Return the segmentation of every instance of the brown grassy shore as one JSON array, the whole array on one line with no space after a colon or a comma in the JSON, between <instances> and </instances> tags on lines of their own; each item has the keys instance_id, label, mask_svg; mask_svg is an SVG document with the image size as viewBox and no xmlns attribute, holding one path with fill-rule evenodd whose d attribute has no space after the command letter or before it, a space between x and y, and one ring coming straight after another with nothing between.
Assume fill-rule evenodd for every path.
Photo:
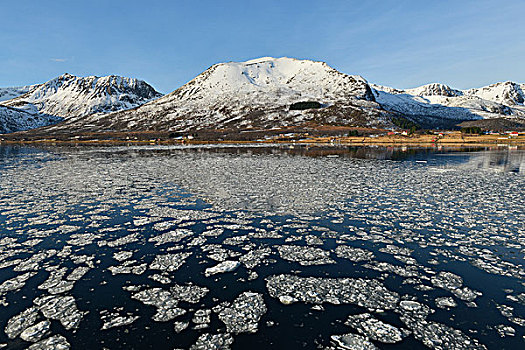
<instances>
[{"instance_id":1,"label":"brown grassy shore","mask_svg":"<svg viewBox=\"0 0 525 350\"><path fill-rule=\"evenodd\" d=\"M151 144L221 144L286 143L348 145L356 146L361 145L400 146L407 145L427 147L436 146L494 146L498 145L525 146L525 134L514 136L498 134L494 135L477 135L465 134L458 131L447 131L431 133L416 133L409 135L396 134L388 136L388 130L366 128L323 126L313 128L296 128L292 127L268 130L219 130L199 131L185 134L155 131L86 133L74 135L66 134L49 135L24 132L0 135L0 144L71 144L78 145ZM357 134L360 136L344 136Z\"/></svg>"}]
</instances>

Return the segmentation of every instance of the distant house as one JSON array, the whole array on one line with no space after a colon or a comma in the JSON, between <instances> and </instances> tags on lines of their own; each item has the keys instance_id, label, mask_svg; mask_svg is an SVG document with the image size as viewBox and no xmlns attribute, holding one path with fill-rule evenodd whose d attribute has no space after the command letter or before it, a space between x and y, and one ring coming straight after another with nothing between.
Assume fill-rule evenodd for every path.
<instances>
[{"instance_id":1,"label":"distant house","mask_svg":"<svg viewBox=\"0 0 525 350\"><path fill-rule=\"evenodd\" d=\"M518 137L518 135L519 135L517 131L513 131L509 133L509 136L512 137Z\"/></svg>"},{"instance_id":2,"label":"distant house","mask_svg":"<svg viewBox=\"0 0 525 350\"><path fill-rule=\"evenodd\" d=\"M401 135L406 136L408 135L408 131L404 130L401 132Z\"/></svg>"}]
</instances>

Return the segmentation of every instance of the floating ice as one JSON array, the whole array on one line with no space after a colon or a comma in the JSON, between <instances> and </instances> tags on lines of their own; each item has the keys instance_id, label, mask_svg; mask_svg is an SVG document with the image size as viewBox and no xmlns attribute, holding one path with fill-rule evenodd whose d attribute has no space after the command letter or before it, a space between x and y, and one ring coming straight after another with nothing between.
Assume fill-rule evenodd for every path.
<instances>
[{"instance_id":1,"label":"floating ice","mask_svg":"<svg viewBox=\"0 0 525 350\"><path fill-rule=\"evenodd\" d=\"M190 236L194 234L193 233L192 231L187 229L178 229L173 231L167 232L149 239L149 242L154 242L156 246L157 245L161 245L169 243L175 243L179 242L185 238Z\"/></svg>"},{"instance_id":2,"label":"floating ice","mask_svg":"<svg viewBox=\"0 0 525 350\"><path fill-rule=\"evenodd\" d=\"M132 257L133 253L134 252L126 251L119 251L121 252L117 252L113 253L113 258L118 261L124 261Z\"/></svg>"},{"instance_id":3,"label":"floating ice","mask_svg":"<svg viewBox=\"0 0 525 350\"><path fill-rule=\"evenodd\" d=\"M209 291L209 289L205 287L202 287L194 285L180 285L176 284L170 288L170 290L174 296L175 295L178 300L183 301L194 304L199 302Z\"/></svg>"},{"instance_id":4,"label":"floating ice","mask_svg":"<svg viewBox=\"0 0 525 350\"><path fill-rule=\"evenodd\" d=\"M25 284L26 281L33 276L36 275L36 272L26 272L26 273L19 275L16 277L5 281L1 284L0 285L0 294L21 289Z\"/></svg>"},{"instance_id":5,"label":"floating ice","mask_svg":"<svg viewBox=\"0 0 525 350\"><path fill-rule=\"evenodd\" d=\"M177 270L184 264L186 260L192 253L172 253L174 254L157 255L154 260L150 265L149 268L153 270L159 270L168 272L172 272Z\"/></svg>"},{"instance_id":6,"label":"floating ice","mask_svg":"<svg viewBox=\"0 0 525 350\"><path fill-rule=\"evenodd\" d=\"M357 330L361 334L366 336L374 340L386 343L396 343L401 341L403 337L403 333L398 328L374 318L371 314L365 313L366 314L354 315L349 316L345 324Z\"/></svg>"},{"instance_id":7,"label":"floating ice","mask_svg":"<svg viewBox=\"0 0 525 350\"><path fill-rule=\"evenodd\" d=\"M192 329L201 329L208 328L211 320L211 310L209 309L202 309L195 311L195 312L193 316L192 321L195 325Z\"/></svg>"},{"instance_id":8,"label":"floating ice","mask_svg":"<svg viewBox=\"0 0 525 350\"><path fill-rule=\"evenodd\" d=\"M189 325L189 322L174 321L174 331L177 333L179 333L186 329Z\"/></svg>"},{"instance_id":9,"label":"floating ice","mask_svg":"<svg viewBox=\"0 0 525 350\"><path fill-rule=\"evenodd\" d=\"M344 245L339 245L335 250L336 255L340 258L344 258L356 262L371 260L375 256L372 252L362 248L358 248Z\"/></svg>"},{"instance_id":10,"label":"floating ice","mask_svg":"<svg viewBox=\"0 0 525 350\"><path fill-rule=\"evenodd\" d=\"M190 347L190 350L208 350L212 349L221 350L229 350L230 346L233 342L233 338L230 334L226 333L222 334L212 334L207 333L200 335L195 344Z\"/></svg>"},{"instance_id":11,"label":"floating ice","mask_svg":"<svg viewBox=\"0 0 525 350\"><path fill-rule=\"evenodd\" d=\"M46 320L38 323L25 329L20 335L20 338L26 341L31 342L36 342L40 340L49 333L50 326L50 322Z\"/></svg>"},{"instance_id":12,"label":"floating ice","mask_svg":"<svg viewBox=\"0 0 525 350\"><path fill-rule=\"evenodd\" d=\"M457 306L457 304L452 297L441 297L435 299L436 306L443 309L452 308Z\"/></svg>"},{"instance_id":13,"label":"floating ice","mask_svg":"<svg viewBox=\"0 0 525 350\"><path fill-rule=\"evenodd\" d=\"M57 320L68 330L78 328L79 325L85 313L78 310L73 296L42 296L35 299L34 303L46 318Z\"/></svg>"},{"instance_id":14,"label":"floating ice","mask_svg":"<svg viewBox=\"0 0 525 350\"><path fill-rule=\"evenodd\" d=\"M108 270L113 274L111 275L124 274L134 274L138 275L142 274L146 271L147 267L147 264L145 263L137 265L133 265L134 261L126 261L123 265L117 266L112 266L108 267Z\"/></svg>"},{"instance_id":15,"label":"floating ice","mask_svg":"<svg viewBox=\"0 0 525 350\"><path fill-rule=\"evenodd\" d=\"M375 345L366 338L360 335L349 333L351 334L339 335L332 335L331 340L332 346L326 349L329 350L374 350L379 349Z\"/></svg>"},{"instance_id":16,"label":"floating ice","mask_svg":"<svg viewBox=\"0 0 525 350\"><path fill-rule=\"evenodd\" d=\"M270 295L275 298L279 298L282 296L288 296L303 302L318 304L326 303L337 304L355 304L372 310L386 310L395 308L399 300L398 294L387 289L380 282L376 280L344 278L328 278L302 277L291 275L277 275L266 278L266 285Z\"/></svg>"},{"instance_id":17,"label":"floating ice","mask_svg":"<svg viewBox=\"0 0 525 350\"><path fill-rule=\"evenodd\" d=\"M227 332L236 334L241 333L255 333L257 330L259 320L267 311L262 294L250 292L244 292L233 301L230 307L225 308L219 312L218 316L221 321L226 324Z\"/></svg>"},{"instance_id":18,"label":"floating ice","mask_svg":"<svg viewBox=\"0 0 525 350\"><path fill-rule=\"evenodd\" d=\"M7 323L5 330L6 335L11 339L16 338L24 330L35 323L37 319L38 315L38 310L34 307L30 307L19 314L11 318Z\"/></svg>"},{"instance_id":19,"label":"floating ice","mask_svg":"<svg viewBox=\"0 0 525 350\"><path fill-rule=\"evenodd\" d=\"M60 335L56 335L40 341L28 347L28 350L66 350L70 349L70 344L68 343L66 338Z\"/></svg>"},{"instance_id":20,"label":"floating ice","mask_svg":"<svg viewBox=\"0 0 525 350\"><path fill-rule=\"evenodd\" d=\"M157 313L151 318L155 321L162 322L166 322L186 313L186 310L177 307L178 303L177 297L169 291L158 288L151 288L153 289L148 289L132 294L132 298L138 300L147 305L151 305L157 307Z\"/></svg>"},{"instance_id":21,"label":"floating ice","mask_svg":"<svg viewBox=\"0 0 525 350\"><path fill-rule=\"evenodd\" d=\"M217 274L222 273L230 272L234 271L240 266L240 262L236 261L226 260L212 267L206 269L204 273L206 277Z\"/></svg>"},{"instance_id":22,"label":"floating ice","mask_svg":"<svg viewBox=\"0 0 525 350\"><path fill-rule=\"evenodd\" d=\"M131 324L140 317L129 313L127 314L123 314L119 311L109 312L105 310L101 312L101 319L103 323L101 330L106 330L112 328L119 327Z\"/></svg>"}]
</instances>

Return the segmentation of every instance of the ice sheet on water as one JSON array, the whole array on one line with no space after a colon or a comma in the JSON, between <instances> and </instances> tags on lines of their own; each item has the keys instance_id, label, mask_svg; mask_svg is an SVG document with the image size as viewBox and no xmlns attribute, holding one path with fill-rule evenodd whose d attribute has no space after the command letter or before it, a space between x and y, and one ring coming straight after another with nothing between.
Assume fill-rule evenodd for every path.
<instances>
[{"instance_id":1,"label":"ice sheet on water","mask_svg":"<svg viewBox=\"0 0 525 350\"><path fill-rule=\"evenodd\" d=\"M116 260L121 262L131 258L133 254L133 252L129 251L121 251L113 253L113 258Z\"/></svg>"},{"instance_id":2,"label":"ice sheet on water","mask_svg":"<svg viewBox=\"0 0 525 350\"><path fill-rule=\"evenodd\" d=\"M72 283L88 275L106 274L106 259L123 249L134 254L118 262L110 259L109 272L130 274L112 280L126 280L126 290L137 292L164 283L163 288L173 294L188 294L187 299L202 309L211 308L209 300L223 300L221 293L210 286L205 298L192 290L171 291L170 286L187 286L186 271L198 275L210 261L238 260L247 270L239 271L237 282L243 288L249 283L253 292L266 292L247 281L289 265L281 260L286 256L300 263L319 262L326 253L316 254L315 247L328 252L327 258L345 265L344 272L336 264L307 268L317 273L313 284L320 286L320 295L304 276L296 283L290 280L268 285L277 291L274 297L284 303L351 303L359 305L370 299L369 310L394 310L403 317L428 322L414 333L433 339L443 334L452 338L454 323L451 301L465 300L467 305L494 309L498 306L517 335L521 334L524 322L517 310L525 302L520 293L525 272L520 257L525 245L521 216L525 204L522 197L523 177L467 171L434 173L425 167L414 167L407 162L316 158L286 155L282 156L178 152L150 157L136 153L130 158L127 150L107 158L78 150L66 153L62 159L3 170L0 179L0 226L7 236L0 239L0 267L7 275L0 285L0 304L19 295L10 292L21 290L28 296L31 274L38 271L39 284L57 297L70 293L79 293ZM515 291L505 291L508 300L490 304L470 287L464 268L479 269L489 273L488 284L504 275ZM419 297L422 293L433 307L447 307L434 315L441 323L425 319L433 311L414 297L397 302L374 302L385 284L393 287L386 294L411 291ZM364 273L365 281L377 276L377 293L366 281L362 292L354 291L343 282L325 280L348 280L359 285L360 278L339 278L347 273ZM282 241L305 252L315 257L310 259L290 254L277 259L275 255ZM197 265L174 271L181 259L170 255L191 252L194 256L182 259ZM155 273L147 271L148 263L160 256ZM352 270L345 270L350 265L346 260L365 263ZM148 281L153 285L138 287L129 284ZM187 236L169 233L187 229ZM209 325L211 334L217 334L213 321ZM172 317L167 311L158 318ZM187 302L173 296L179 303ZM259 268L271 264L268 269Z\"/></svg>"},{"instance_id":3,"label":"ice sheet on water","mask_svg":"<svg viewBox=\"0 0 525 350\"><path fill-rule=\"evenodd\" d=\"M453 298L451 297L440 297L435 299L436 306L440 308L445 309L452 308L457 306L457 304Z\"/></svg>"},{"instance_id":4,"label":"ice sheet on water","mask_svg":"<svg viewBox=\"0 0 525 350\"><path fill-rule=\"evenodd\" d=\"M193 231L186 229L178 229L176 230L167 232L156 236L149 239L149 242L154 242L156 246L157 245L161 245L169 243L175 243L179 242L185 238L193 235Z\"/></svg>"},{"instance_id":5,"label":"ice sheet on water","mask_svg":"<svg viewBox=\"0 0 525 350\"><path fill-rule=\"evenodd\" d=\"M178 303L178 298L174 293L160 288L153 288L149 289L146 289L136 293L132 294L131 298L138 300L147 305L151 305L157 308L156 314L152 317L154 321L163 322L169 321L177 317L186 313L184 309L177 307Z\"/></svg>"},{"instance_id":6,"label":"ice sheet on water","mask_svg":"<svg viewBox=\"0 0 525 350\"><path fill-rule=\"evenodd\" d=\"M20 338L26 341L31 342L36 342L40 340L48 334L50 330L50 322L46 320L38 322L34 325L27 328L20 334Z\"/></svg>"},{"instance_id":7,"label":"ice sheet on water","mask_svg":"<svg viewBox=\"0 0 525 350\"><path fill-rule=\"evenodd\" d=\"M65 337L60 335L56 335L40 341L28 347L28 350L66 350L70 349L70 345Z\"/></svg>"},{"instance_id":8,"label":"ice sheet on water","mask_svg":"<svg viewBox=\"0 0 525 350\"><path fill-rule=\"evenodd\" d=\"M101 314L101 319L103 323L101 330L106 330L112 328L119 327L131 324L140 317L131 313L124 313L123 311L119 310L107 311L109 310L103 310L99 313Z\"/></svg>"},{"instance_id":9,"label":"ice sheet on water","mask_svg":"<svg viewBox=\"0 0 525 350\"><path fill-rule=\"evenodd\" d=\"M177 333L179 333L183 331L189 326L189 322L181 321L175 321L174 324L174 331Z\"/></svg>"},{"instance_id":10,"label":"ice sheet on water","mask_svg":"<svg viewBox=\"0 0 525 350\"><path fill-rule=\"evenodd\" d=\"M147 268L147 264L145 263L140 264L136 264L135 265L136 261L127 261L122 264L123 265L115 266L109 266L108 269L112 274L112 275L123 274L134 274L139 275L143 274L146 270Z\"/></svg>"},{"instance_id":11,"label":"ice sheet on water","mask_svg":"<svg viewBox=\"0 0 525 350\"><path fill-rule=\"evenodd\" d=\"M199 302L209 291L209 289L205 287L201 287L196 285L190 284L186 285L174 284L169 290L175 295L178 300L183 301L194 304Z\"/></svg>"},{"instance_id":12,"label":"ice sheet on water","mask_svg":"<svg viewBox=\"0 0 525 350\"><path fill-rule=\"evenodd\" d=\"M193 316L192 321L195 325L193 327L194 330L204 329L209 327L209 323L211 322L211 310L209 309L198 309L200 310L196 310Z\"/></svg>"},{"instance_id":13,"label":"ice sheet on water","mask_svg":"<svg viewBox=\"0 0 525 350\"><path fill-rule=\"evenodd\" d=\"M484 345L480 344L478 340L469 337L459 330L452 328L441 323L428 321L420 318L416 318L409 316L401 316L400 318L407 326L412 331L415 338L420 341L428 347L432 349L440 350L457 349L487 349Z\"/></svg>"},{"instance_id":14,"label":"ice sheet on water","mask_svg":"<svg viewBox=\"0 0 525 350\"><path fill-rule=\"evenodd\" d=\"M349 260L355 262L367 261L373 259L374 255L371 251L361 248L354 247L345 245L338 245L335 250L336 255L340 258L344 258Z\"/></svg>"},{"instance_id":15,"label":"ice sheet on water","mask_svg":"<svg viewBox=\"0 0 525 350\"><path fill-rule=\"evenodd\" d=\"M234 339L230 334L226 333L218 334L214 334L207 333L200 335L195 344L190 347L190 350L207 350L211 349L220 350L229 350L231 344L233 344Z\"/></svg>"},{"instance_id":16,"label":"ice sheet on water","mask_svg":"<svg viewBox=\"0 0 525 350\"><path fill-rule=\"evenodd\" d=\"M154 270L159 270L168 272L172 272L178 270L186 261L186 259L193 253L180 252L182 253L176 253L161 255L157 255L151 264L149 265L149 269Z\"/></svg>"},{"instance_id":17,"label":"ice sheet on water","mask_svg":"<svg viewBox=\"0 0 525 350\"><path fill-rule=\"evenodd\" d=\"M246 268L251 269L255 268L265 260L271 253L271 248L267 247L264 247L252 250L240 257L239 260Z\"/></svg>"},{"instance_id":18,"label":"ice sheet on water","mask_svg":"<svg viewBox=\"0 0 525 350\"><path fill-rule=\"evenodd\" d=\"M253 333L257 332L258 323L261 317L266 313L267 309L262 294L251 292L244 292L233 301L229 307L226 307L221 310L218 315L219 319L226 325L227 332L236 334L243 333Z\"/></svg>"},{"instance_id":19,"label":"ice sheet on water","mask_svg":"<svg viewBox=\"0 0 525 350\"><path fill-rule=\"evenodd\" d=\"M378 349L369 339L361 335L349 333L350 334L338 335L331 335L331 346L326 348L326 350L374 350Z\"/></svg>"},{"instance_id":20,"label":"ice sheet on water","mask_svg":"<svg viewBox=\"0 0 525 350\"><path fill-rule=\"evenodd\" d=\"M240 262L231 260L225 260L216 265L212 267L207 268L204 273L205 277L209 277L213 275L221 273L232 272L236 270L240 265Z\"/></svg>"},{"instance_id":21,"label":"ice sheet on water","mask_svg":"<svg viewBox=\"0 0 525 350\"><path fill-rule=\"evenodd\" d=\"M301 265L305 266L331 264L336 262L330 258L330 252L316 247L305 246L285 245L278 245L277 249L281 257L282 258L289 261L297 262Z\"/></svg>"},{"instance_id":22,"label":"ice sheet on water","mask_svg":"<svg viewBox=\"0 0 525 350\"><path fill-rule=\"evenodd\" d=\"M60 296L51 295L45 296L37 297L33 302L46 318L60 321L61 323L67 330L76 329L87 312L83 312L78 310L73 296Z\"/></svg>"},{"instance_id":23,"label":"ice sheet on water","mask_svg":"<svg viewBox=\"0 0 525 350\"><path fill-rule=\"evenodd\" d=\"M27 309L9 319L5 328L5 332L9 339L13 339L20 335L24 330L35 323L37 319L38 315L38 309L35 307L31 307Z\"/></svg>"},{"instance_id":24,"label":"ice sheet on water","mask_svg":"<svg viewBox=\"0 0 525 350\"><path fill-rule=\"evenodd\" d=\"M330 303L335 305L342 304L354 304L368 309L372 311L394 309L399 301L399 295L389 290L377 280L364 279L360 278L332 278L302 277L291 275L276 275L266 278L266 286L271 297L280 298L284 296L293 298L299 301L316 304Z\"/></svg>"},{"instance_id":25,"label":"ice sheet on water","mask_svg":"<svg viewBox=\"0 0 525 350\"><path fill-rule=\"evenodd\" d=\"M37 274L35 273L37 272L25 272L27 273L21 274L11 279L7 280L0 284L0 294L21 289L24 286L26 281L30 278Z\"/></svg>"},{"instance_id":26,"label":"ice sheet on water","mask_svg":"<svg viewBox=\"0 0 525 350\"><path fill-rule=\"evenodd\" d=\"M404 334L396 327L375 318L369 313L354 315L350 315L345 323L347 325L356 330L361 334L371 339L385 343L395 343L400 342L403 338Z\"/></svg>"}]
</instances>

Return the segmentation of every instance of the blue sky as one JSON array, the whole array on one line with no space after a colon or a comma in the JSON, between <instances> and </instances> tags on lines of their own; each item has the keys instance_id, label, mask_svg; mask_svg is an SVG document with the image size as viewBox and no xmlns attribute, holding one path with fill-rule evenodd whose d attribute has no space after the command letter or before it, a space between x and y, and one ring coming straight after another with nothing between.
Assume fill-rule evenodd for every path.
<instances>
[{"instance_id":1,"label":"blue sky","mask_svg":"<svg viewBox=\"0 0 525 350\"><path fill-rule=\"evenodd\" d=\"M477 87L499 81L511 80L525 82L525 1L420 1L330 1L245 0L241 1L165 1L103 0L75 1L26 0L22 1L2 1L0 8L0 86L12 86L43 82L66 72L77 75L103 75L114 74L142 78L164 93L174 90L215 63L227 61L240 61L263 56L306 58L325 61L342 72L361 75L371 82L402 88L408 88L432 82L442 82L457 88Z\"/></svg>"}]
</instances>

